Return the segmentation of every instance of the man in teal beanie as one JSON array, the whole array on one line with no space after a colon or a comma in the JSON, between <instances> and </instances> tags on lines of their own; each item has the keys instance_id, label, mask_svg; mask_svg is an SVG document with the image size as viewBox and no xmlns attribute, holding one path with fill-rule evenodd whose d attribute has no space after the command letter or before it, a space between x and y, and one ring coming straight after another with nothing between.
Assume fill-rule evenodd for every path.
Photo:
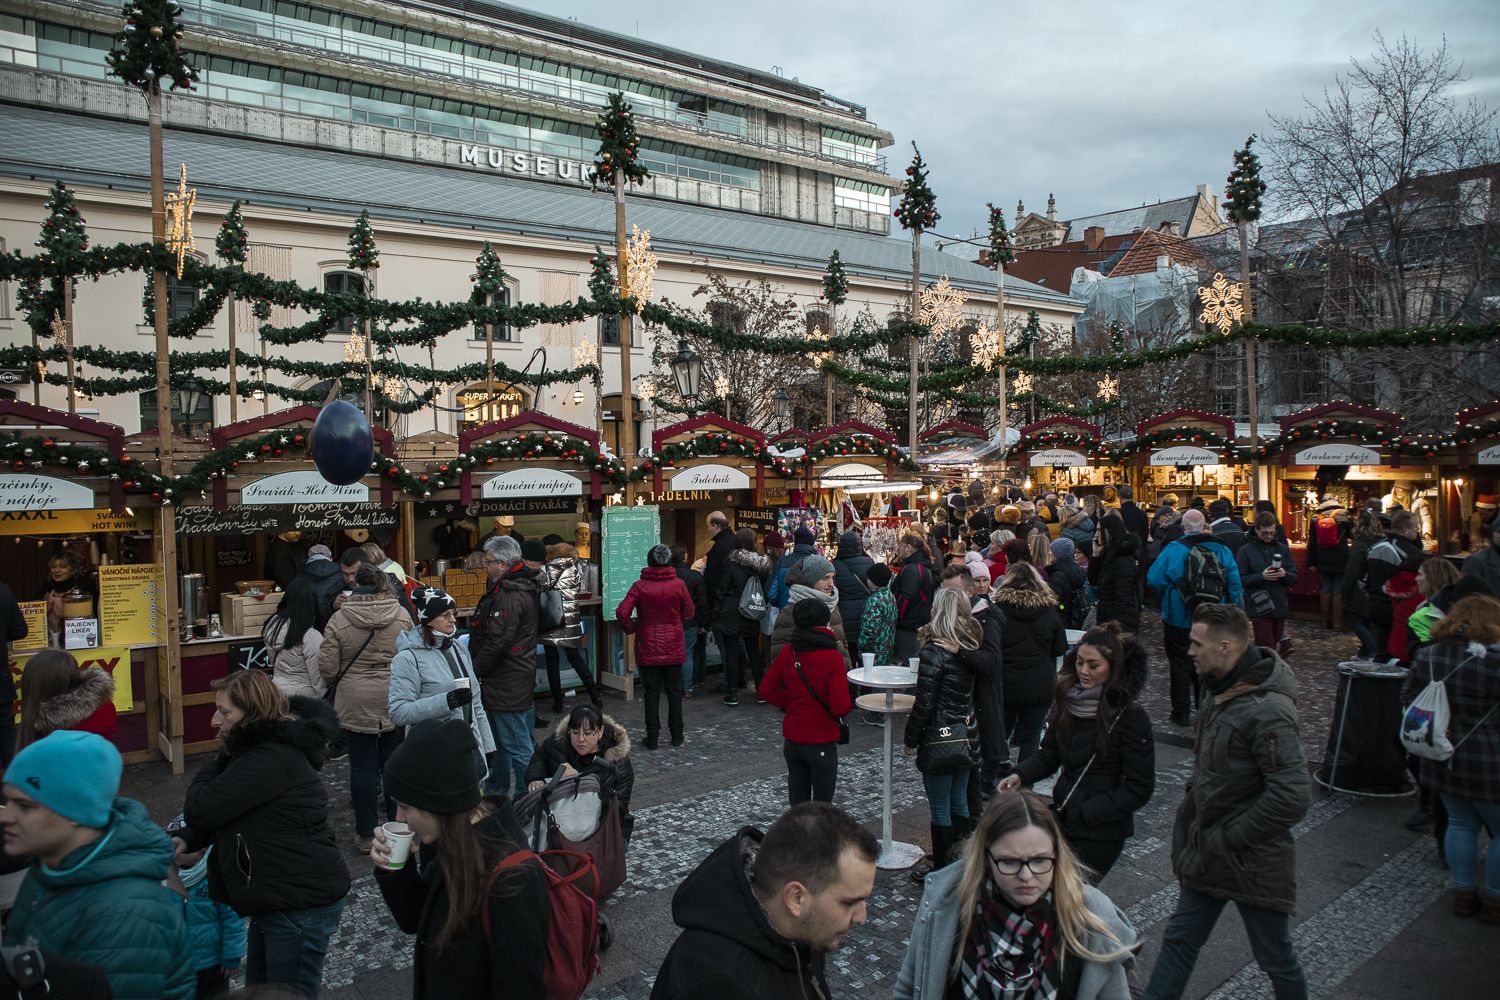
<instances>
[{"instance_id":1,"label":"man in teal beanie","mask_svg":"<svg viewBox=\"0 0 1500 1000\"><path fill-rule=\"evenodd\" d=\"M173 856L173 844L137 801L116 797L122 772L121 756L111 743L95 734L64 730L53 733L19 751L5 772L0 823L5 854L31 860L4 933L6 946L29 944L103 970L117 1000L187 1000L194 995L195 981L180 898L162 885Z\"/></svg>"}]
</instances>

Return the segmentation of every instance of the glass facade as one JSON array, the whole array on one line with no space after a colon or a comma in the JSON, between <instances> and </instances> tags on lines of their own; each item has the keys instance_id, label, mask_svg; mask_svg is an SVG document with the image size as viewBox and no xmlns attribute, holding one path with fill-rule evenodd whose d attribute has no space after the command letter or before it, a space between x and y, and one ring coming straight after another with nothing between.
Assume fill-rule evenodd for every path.
<instances>
[{"instance_id":1,"label":"glass facade","mask_svg":"<svg viewBox=\"0 0 1500 1000\"><path fill-rule=\"evenodd\" d=\"M891 212L891 196L888 189L877 185L835 177L834 197L836 207L846 208L883 215Z\"/></svg>"}]
</instances>

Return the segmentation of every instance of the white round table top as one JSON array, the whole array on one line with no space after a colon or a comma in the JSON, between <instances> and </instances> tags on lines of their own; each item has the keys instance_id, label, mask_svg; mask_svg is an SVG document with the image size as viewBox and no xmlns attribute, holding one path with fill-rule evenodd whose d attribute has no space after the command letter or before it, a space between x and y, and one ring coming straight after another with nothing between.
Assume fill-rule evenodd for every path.
<instances>
[{"instance_id":1,"label":"white round table top","mask_svg":"<svg viewBox=\"0 0 1500 1000\"><path fill-rule=\"evenodd\" d=\"M914 687L917 682L917 675L905 667L890 665L879 665L869 668L858 668L848 671L847 676L850 682L861 686L883 688Z\"/></svg>"}]
</instances>

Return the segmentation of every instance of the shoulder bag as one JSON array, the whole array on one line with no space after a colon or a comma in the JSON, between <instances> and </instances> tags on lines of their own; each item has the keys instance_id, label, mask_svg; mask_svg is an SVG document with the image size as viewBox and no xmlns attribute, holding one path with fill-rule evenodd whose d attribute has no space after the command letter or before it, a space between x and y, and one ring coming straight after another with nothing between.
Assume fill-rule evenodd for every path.
<instances>
[{"instance_id":1,"label":"shoulder bag","mask_svg":"<svg viewBox=\"0 0 1500 1000\"><path fill-rule=\"evenodd\" d=\"M1053 812L1060 818L1066 807L1097 757L1097 748L1087 762L1070 788L1068 793L1060 804L1053 802ZM1106 740L1112 733L1113 729L1123 716L1124 709L1112 721L1106 734Z\"/></svg>"},{"instance_id":2,"label":"shoulder bag","mask_svg":"<svg viewBox=\"0 0 1500 1000\"><path fill-rule=\"evenodd\" d=\"M839 736L837 741L838 745L847 745L850 741L851 736L849 727L845 718L834 715L826 701L819 696L812 687L806 676L794 649L794 667L807 689L809 694L838 725Z\"/></svg>"},{"instance_id":3,"label":"shoulder bag","mask_svg":"<svg viewBox=\"0 0 1500 1000\"><path fill-rule=\"evenodd\" d=\"M334 703L337 686L348 671L354 664L373 638L376 631L372 629L367 635L364 641L351 659L339 671L333 680L326 689L323 696L324 700L330 704Z\"/></svg>"}]
</instances>

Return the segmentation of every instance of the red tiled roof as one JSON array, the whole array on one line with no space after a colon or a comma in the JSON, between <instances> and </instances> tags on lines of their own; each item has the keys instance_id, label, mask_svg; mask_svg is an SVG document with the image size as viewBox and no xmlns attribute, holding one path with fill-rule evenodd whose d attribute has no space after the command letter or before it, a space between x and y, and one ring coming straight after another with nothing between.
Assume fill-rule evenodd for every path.
<instances>
[{"instance_id":1,"label":"red tiled roof","mask_svg":"<svg viewBox=\"0 0 1500 1000\"><path fill-rule=\"evenodd\" d=\"M1111 269L1108 276L1113 277L1155 272L1158 257L1167 256L1173 263L1194 267L1208 267L1208 262L1196 246L1181 237L1156 231L1148 231L1137 234L1138 238Z\"/></svg>"},{"instance_id":2,"label":"red tiled roof","mask_svg":"<svg viewBox=\"0 0 1500 1000\"><path fill-rule=\"evenodd\" d=\"M1105 237L1098 248L1090 251L1082 240L1066 242L1053 247L1018 252L1016 261L1006 268L1007 275L1017 277L1056 291L1065 293L1069 291L1074 270L1080 266L1098 270L1101 264L1118 253L1139 237L1140 233L1129 233Z\"/></svg>"}]
</instances>

